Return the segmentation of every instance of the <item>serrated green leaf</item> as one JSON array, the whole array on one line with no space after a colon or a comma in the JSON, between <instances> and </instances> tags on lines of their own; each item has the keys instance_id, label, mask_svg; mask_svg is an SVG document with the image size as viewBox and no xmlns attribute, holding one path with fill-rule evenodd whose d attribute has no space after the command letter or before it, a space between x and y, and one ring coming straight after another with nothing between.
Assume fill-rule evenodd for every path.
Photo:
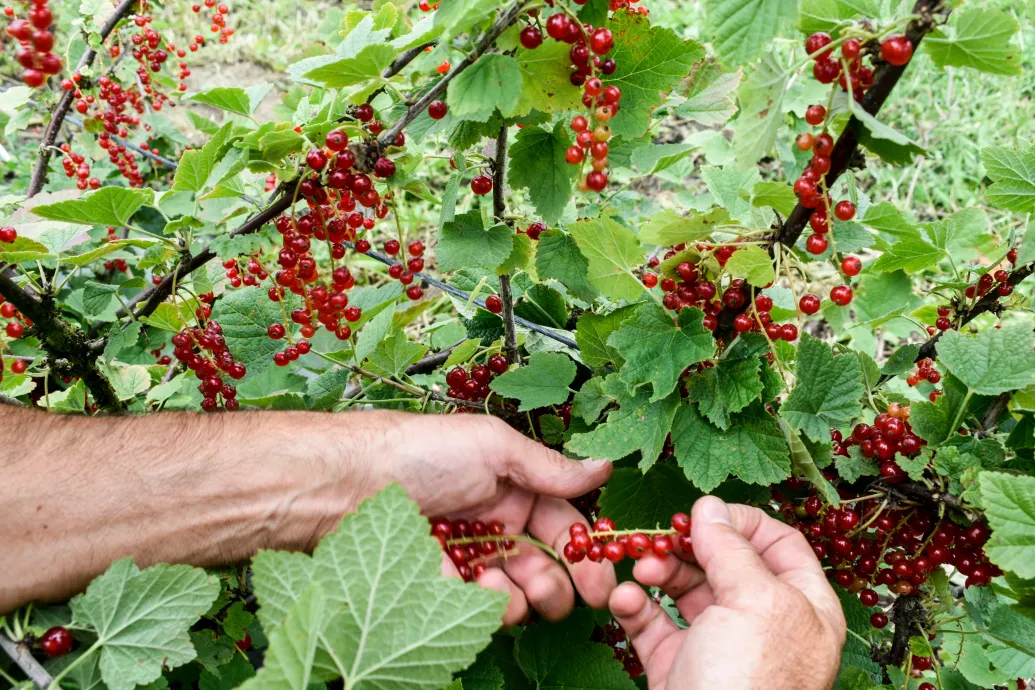
<instances>
[{"instance_id":1,"label":"serrated green leaf","mask_svg":"<svg viewBox=\"0 0 1035 690\"><path fill-rule=\"evenodd\" d=\"M990 560L1002 568L1024 578L1035 578L1035 478L988 471L979 474L979 483L982 501L992 534L984 549Z\"/></svg>"},{"instance_id":2,"label":"serrated green leaf","mask_svg":"<svg viewBox=\"0 0 1035 690\"><path fill-rule=\"evenodd\" d=\"M851 123L861 144L887 162L895 164L907 164L912 161L913 156L926 153L925 149L914 142L903 134L882 123L853 100L849 98L848 103L853 116Z\"/></svg>"},{"instance_id":3,"label":"serrated green leaf","mask_svg":"<svg viewBox=\"0 0 1035 690\"><path fill-rule=\"evenodd\" d=\"M497 275L512 274L524 271L528 266L531 258L532 248L532 242L527 235L522 233L513 235L513 244L510 255L496 269Z\"/></svg>"},{"instance_id":4,"label":"serrated green leaf","mask_svg":"<svg viewBox=\"0 0 1035 690\"><path fill-rule=\"evenodd\" d=\"M83 297L84 315L96 317L104 312L115 298L118 287L114 285L98 283L95 281L87 281L84 288Z\"/></svg>"},{"instance_id":5,"label":"serrated green leaf","mask_svg":"<svg viewBox=\"0 0 1035 690\"><path fill-rule=\"evenodd\" d=\"M373 354L368 357L367 364L368 368L374 373L393 378L398 378L408 366L419 360L428 350L427 346L410 341L402 330L395 332L392 336L381 341Z\"/></svg>"},{"instance_id":6,"label":"serrated green leaf","mask_svg":"<svg viewBox=\"0 0 1035 690\"><path fill-rule=\"evenodd\" d=\"M865 392L859 360L852 354L835 355L829 344L803 333L798 350L795 372L796 384L780 410L781 415L794 427L804 431L808 437L816 441L829 440L830 429L845 426L861 413L860 397Z\"/></svg>"},{"instance_id":7,"label":"serrated green leaf","mask_svg":"<svg viewBox=\"0 0 1035 690\"><path fill-rule=\"evenodd\" d=\"M0 261L13 265L26 262L51 259L54 255L44 244L19 235L13 243L0 243Z\"/></svg>"},{"instance_id":8,"label":"serrated green leaf","mask_svg":"<svg viewBox=\"0 0 1035 690\"><path fill-rule=\"evenodd\" d=\"M945 257L944 251L920 239L903 239L893 245L879 257L872 267L872 271L883 272L890 272L902 270L908 273L914 273L932 266Z\"/></svg>"},{"instance_id":9,"label":"serrated green leaf","mask_svg":"<svg viewBox=\"0 0 1035 690\"><path fill-rule=\"evenodd\" d=\"M1011 44L1011 39L1019 32L1019 24L1010 14L994 9L973 7L952 14L949 24L953 31L948 32L943 28L938 29L926 38L923 45L936 65L942 68L947 66L967 67L991 74L1021 75L1021 55L1017 47Z\"/></svg>"},{"instance_id":10,"label":"serrated green leaf","mask_svg":"<svg viewBox=\"0 0 1035 690\"><path fill-rule=\"evenodd\" d=\"M705 166L701 168L701 176L715 199L715 203L727 210L730 216L736 219L743 220L751 213L751 207L750 202L741 196L743 190L752 188L760 178L760 174L755 166L741 169L733 165L726 165L722 167L712 166Z\"/></svg>"},{"instance_id":11,"label":"serrated green leaf","mask_svg":"<svg viewBox=\"0 0 1035 690\"><path fill-rule=\"evenodd\" d=\"M567 312L564 298L558 291L544 285L535 285L526 292L514 307L516 315L529 321L553 328L559 329L565 327L567 320Z\"/></svg>"},{"instance_id":12,"label":"serrated green leaf","mask_svg":"<svg viewBox=\"0 0 1035 690\"><path fill-rule=\"evenodd\" d=\"M527 365L513 369L495 378L489 385L490 389L503 397L520 400L519 412L563 403L569 398L569 387L574 379L576 371L575 365L568 356L560 353L540 352L530 356Z\"/></svg>"},{"instance_id":13,"label":"serrated green leaf","mask_svg":"<svg viewBox=\"0 0 1035 690\"><path fill-rule=\"evenodd\" d=\"M673 427L673 420L680 398L676 392L657 402L650 402L648 393L642 392L633 397L620 400L620 407L608 413L606 422L587 433L575 433L565 446L567 450L581 457L603 458L617 461L637 451L642 455L638 466L644 471L656 462Z\"/></svg>"},{"instance_id":14,"label":"serrated green leaf","mask_svg":"<svg viewBox=\"0 0 1035 690\"><path fill-rule=\"evenodd\" d=\"M875 461L864 456L858 446L852 446L849 450L849 457L838 455L834 457L834 464L839 476L846 482L853 483L863 476L875 476L879 475L879 469Z\"/></svg>"},{"instance_id":15,"label":"serrated green leaf","mask_svg":"<svg viewBox=\"0 0 1035 690\"><path fill-rule=\"evenodd\" d=\"M619 87L622 92L621 109L608 123L614 135L632 139L642 136L649 126L654 109L665 101L665 94L688 75L694 63L704 57L704 49L696 41L683 41L670 29L651 25L648 19L641 14L620 12L614 15L609 24L614 36L614 49L609 55L617 64L617 70L607 79L608 83Z\"/></svg>"},{"instance_id":16,"label":"serrated green leaf","mask_svg":"<svg viewBox=\"0 0 1035 690\"><path fill-rule=\"evenodd\" d=\"M581 90L571 85L568 55L570 48L562 41L548 41L534 50L518 49L516 56L521 78L520 83L520 98L513 114L523 116L533 112L550 113L581 108Z\"/></svg>"},{"instance_id":17,"label":"serrated green leaf","mask_svg":"<svg viewBox=\"0 0 1035 690\"><path fill-rule=\"evenodd\" d=\"M731 350L713 366L691 375L688 385L689 400L697 403L699 412L715 425L724 430L729 428L731 421L731 414L741 411L759 397L763 389L763 383L759 375L761 360L758 353L744 347Z\"/></svg>"},{"instance_id":18,"label":"serrated green leaf","mask_svg":"<svg viewBox=\"0 0 1035 690\"><path fill-rule=\"evenodd\" d=\"M612 400L603 390L601 377L594 377L584 383L573 399L572 414L582 418L586 424L594 424L601 413Z\"/></svg>"},{"instance_id":19,"label":"serrated green leaf","mask_svg":"<svg viewBox=\"0 0 1035 690\"><path fill-rule=\"evenodd\" d=\"M716 226L730 222L729 214L725 209L717 208L704 213L691 213L685 216L671 208L655 212L639 230L639 237L642 242L662 246L667 246L683 243L692 243L709 237L715 231Z\"/></svg>"},{"instance_id":20,"label":"serrated green leaf","mask_svg":"<svg viewBox=\"0 0 1035 690\"><path fill-rule=\"evenodd\" d=\"M668 524L673 514L677 512L689 513L692 505L700 494L699 490L691 484L681 469L671 464L657 464L644 473L637 468L629 467L616 468L604 489L599 501L600 512L614 520L619 529L651 528L657 525L663 527Z\"/></svg>"},{"instance_id":21,"label":"serrated green leaf","mask_svg":"<svg viewBox=\"0 0 1035 690\"><path fill-rule=\"evenodd\" d=\"M574 238L558 230L549 230L541 235L536 247L536 271L542 280L552 279L563 283L576 297L591 302L599 293L588 278L589 262L580 250Z\"/></svg>"},{"instance_id":22,"label":"serrated green leaf","mask_svg":"<svg viewBox=\"0 0 1035 690\"><path fill-rule=\"evenodd\" d=\"M676 113L705 126L712 126L726 123L736 111L735 94L742 77L740 72L725 72L714 62L699 62L693 69L687 83L687 89L684 94L688 100L676 107Z\"/></svg>"},{"instance_id":23,"label":"serrated green leaf","mask_svg":"<svg viewBox=\"0 0 1035 690\"><path fill-rule=\"evenodd\" d=\"M438 268L443 271L453 271L465 268L483 268L489 271L495 271L510 255L513 245L513 231L505 225L498 225L488 229L483 228L481 216L477 211L470 211L443 225L439 243L436 248Z\"/></svg>"},{"instance_id":24,"label":"serrated green leaf","mask_svg":"<svg viewBox=\"0 0 1035 690\"><path fill-rule=\"evenodd\" d=\"M670 314L656 303L643 303L608 339L608 345L615 348L625 360L620 377L630 388L651 384L653 389L652 403L665 398L674 390L684 368L713 356L715 349L714 335L702 325L704 313L696 307L681 310L675 324Z\"/></svg>"},{"instance_id":25,"label":"serrated green leaf","mask_svg":"<svg viewBox=\"0 0 1035 690\"><path fill-rule=\"evenodd\" d=\"M447 91L447 102L452 113L458 118L483 122L488 120L497 109L507 118L518 114L521 91L522 74L515 58L504 54L492 53L484 55L450 82Z\"/></svg>"},{"instance_id":26,"label":"serrated green leaf","mask_svg":"<svg viewBox=\"0 0 1035 690\"><path fill-rule=\"evenodd\" d=\"M740 112L734 125L734 152L737 163L742 166L752 166L759 160L769 154L775 144L778 131L783 123L783 102L788 82L785 69L779 62L776 52L770 52L754 67L740 86L738 94L740 105Z\"/></svg>"},{"instance_id":27,"label":"serrated green leaf","mask_svg":"<svg viewBox=\"0 0 1035 690\"><path fill-rule=\"evenodd\" d=\"M939 444L955 434L957 429L954 425L955 420L961 417L961 408L964 404L968 387L950 373L942 378L942 394L933 403L926 400L911 402L910 423L915 434L932 444Z\"/></svg>"},{"instance_id":28,"label":"serrated green leaf","mask_svg":"<svg viewBox=\"0 0 1035 690\"><path fill-rule=\"evenodd\" d=\"M797 198L791 186L783 182L761 181L755 184L751 191L751 205L756 208L763 207L769 207L786 217L792 212L797 203ZM838 250L842 250L839 242L838 244Z\"/></svg>"},{"instance_id":29,"label":"serrated green leaf","mask_svg":"<svg viewBox=\"0 0 1035 690\"><path fill-rule=\"evenodd\" d=\"M187 151L183 154L178 162L171 192L177 192L183 191L198 192L203 189L217 162L222 148L234 127L233 122L226 122L202 148Z\"/></svg>"},{"instance_id":30,"label":"serrated green leaf","mask_svg":"<svg viewBox=\"0 0 1035 690\"><path fill-rule=\"evenodd\" d=\"M731 69L746 63L759 56L766 46L770 45L782 22L793 21L797 10L797 0L706 0L705 5L707 14L706 23L707 30L720 60L726 67Z\"/></svg>"},{"instance_id":31,"label":"serrated green leaf","mask_svg":"<svg viewBox=\"0 0 1035 690\"><path fill-rule=\"evenodd\" d=\"M775 277L775 271L772 257L763 249L757 245L747 245L736 250L727 262L726 269L733 277L745 279L748 284L760 288L765 287L772 283Z\"/></svg>"},{"instance_id":32,"label":"serrated green leaf","mask_svg":"<svg viewBox=\"0 0 1035 690\"><path fill-rule=\"evenodd\" d=\"M581 254L588 260L588 279L593 286L606 296L615 300L634 301L642 296L645 289L632 270L643 262L639 243L633 233L610 217L579 221L569 228Z\"/></svg>"},{"instance_id":33,"label":"serrated green leaf","mask_svg":"<svg viewBox=\"0 0 1035 690\"><path fill-rule=\"evenodd\" d=\"M297 304L298 300L289 292L283 299L283 305L269 300L264 289L255 287L240 289L227 293L215 305L212 316L222 327L227 347L236 360L245 365L250 372L259 373L272 365L272 356L285 347L285 342L272 340L268 337L267 330L270 325L283 322L283 308L290 312Z\"/></svg>"},{"instance_id":34,"label":"serrated green leaf","mask_svg":"<svg viewBox=\"0 0 1035 690\"><path fill-rule=\"evenodd\" d=\"M163 668L175 668L192 660L196 656L187 631L209 608L219 592L218 580L200 569L182 565L159 564L143 570L136 567L131 558L124 558L114 563L107 571L92 582L84 594L71 602L76 625L96 633L100 657L99 666L105 684L112 690L132 690L136 685L149 683L159 678Z\"/></svg>"},{"instance_id":35,"label":"serrated green leaf","mask_svg":"<svg viewBox=\"0 0 1035 690\"><path fill-rule=\"evenodd\" d=\"M806 36L818 31L833 32L844 20L853 19L859 17L870 18L880 16L880 8L877 0L800 0L798 11L798 27Z\"/></svg>"},{"instance_id":36,"label":"serrated green leaf","mask_svg":"<svg viewBox=\"0 0 1035 690\"><path fill-rule=\"evenodd\" d=\"M151 188L137 189L109 186L86 194L79 198L33 207L32 212L36 215L46 219L90 226L101 225L123 226L128 223L133 214L143 206L153 204L154 192Z\"/></svg>"},{"instance_id":37,"label":"serrated green leaf","mask_svg":"<svg viewBox=\"0 0 1035 690\"><path fill-rule=\"evenodd\" d=\"M261 154L262 160L274 164L279 164L288 155L302 151L306 144L306 139L302 134L295 132L293 128L287 127L283 129L270 131L262 136L258 143Z\"/></svg>"},{"instance_id":38,"label":"serrated green leaf","mask_svg":"<svg viewBox=\"0 0 1035 690\"><path fill-rule=\"evenodd\" d=\"M521 668L537 688L560 690L576 690L582 688L597 690L635 690L636 685L614 657L613 650L605 644L588 641L593 630L592 611L581 607L564 621L553 623L543 620L523 630L517 642L514 655Z\"/></svg>"},{"instance_id":39,"label":"serrated green leaf","mask_svg":"<svg viewBox=\"0 0 1035 690\"><path fill-rule=\"evenodd\" d=\"M790 475L791 464L785 439L776 421L758 404L735 416L729 431L721 431L704 419L692 405L681 405L676 415L672 436L676 459L690 481L706 494L732 475L747 483L766 485L779 482Z\"/></svg>"},{"instance_id":40,"label":"serrated green leaf","mask_svg":"<svg viewBox=\"0 0 1035 690\"><path fill-rule=\"evenodd\" d=\"M881 371L884 375L891 376L896 376L911 370L913 367L920 350L920 345L916 344L905 344L897 349L888 359L884 364Z\"/></svg>"},{"instance_id":41,"label":"serrated green leaf","mask_svg":"<svg viewBox=\"0 0 1035 690\"><path fill-rule=\"evenodd\" d=\"M328 606L324 596L318 587L312 586L302 594L288 612L282 624L270 632L269 643L263 666L254 677L241 686L241 690L306 690L312 679L314 662L322 634L336 611Z\"/></svg>"},{"instance_id":42,"label":"serrated green leaf","mask_svg":"<svg viewBox=\"0 0 1035 690\"><path fill-rule=\"evenodd\" d=\"M585 312L580 316L576 326L576 342L578 343L583 362L588 366L595 367L611 365L615 370L620 369L624 361L617 349L608 344L608 339L620 326L623 321L631 316L636 307L631 306L622 308L606 314L595 314L591 312Z\"/></svg>"},{"instance_id":43,"label":"serrated green leaf","mask_svg":"<svg viewBox=\"0 0 1035 690\"><path fill-rule=\"evenodd\" d=\"M434 16L434 27L441 35L441 41L446 42L453 37L466 32L479 24L489 21L494 17L497 4L494 0L441 0Z\"/></svg>"},{"instance_id":44,"label":"serrated green leaf","mask_svg":"<svg viewBox=\"0 0 1035 690\"><path fill-rule=\"evenodd\" d=\"M1035 212L1035 144L1027 150L1008 147L991 147L982 149L982 159L987 175L995 182L986 190L986 195L991 203L1006 210L1021 212Z\"/></svg>"},{"instance_id":45,"label":"serrated green leaf","mask_svg":"<svg viewBox=\"0 0 1035 690\"><path fill-rule=\"evenodd\" d=\"M577 169L566 162L565 153L571 142L562 123L558 122L552 131L538 127L526 127L519 131L510 150L510 162L508 170L508 182L513 188L527 188L530 200L545 223L554 224L562 215L571 198L572 182Z\"/></svg>"},{"instance_id":46,"label":"serrated green leaf","mask_svg":"<svg viewBox=\"0 0 1035 690\"><path fill-rule=\"evenodd\" d=\"M251 116L274 85L268 83L261 83L248 88L230 87L218 87L190 95L186 100L198 102L247 117Z\"/></svg>"},{"instance_id":47,"label":"serrated green leaf","mask_svg":"<svg viewBox=\"0 0 1035 690\"><path fill-rule=\"evenodd\" d=\"M976 394L993 395L1024 388L1035 381L1035 336L1030 325L1016 324L997 329L987 329L973 336L951 330L944 333L937 346L940 362Z\"/></svg>"}]
</instances>

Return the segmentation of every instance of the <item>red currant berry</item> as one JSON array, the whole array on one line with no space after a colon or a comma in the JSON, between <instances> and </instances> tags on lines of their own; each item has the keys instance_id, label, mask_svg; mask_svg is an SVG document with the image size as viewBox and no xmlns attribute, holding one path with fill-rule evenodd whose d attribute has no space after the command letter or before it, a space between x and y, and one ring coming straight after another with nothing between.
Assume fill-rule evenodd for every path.
<instances>
[{"instance_id":1,"label":"red currant berry","mask_svg":"<svg viewBox=\"0 0 1035 690\"><path fill-rule=\"evenodd\" d=\"M817 313L819 310L822 302L818 296L811 294L805 294L799 301L799 307L804 314L811 315Z\"/></svg>"},{"instance_id":2,"label":"red currant berry","mask_svg":"<svg viewBox=\"0 0 1035 690\"><path fill-rule=\"evenodd\" d=\"M71 651L73 643L73 639L69 631L65 627L56 626L47 630L40 639L41 646L45 654L51 658L59 657L67 654Z\"/></svg>"},{"instance_id":3,"label":"red currant berry","mask_svg":"<svg viewBox=\"0 0 1035 690\"><path fill-rule=\"evenodd\" d=\"M832 301L839 306L846 306L852 301L853 295L852 289L846 285L840 285L831 289L830 296L831 301Z\"/></svg>"},{"instance_id":4,"label":"red currant berry","mask_svg":"<svg viewBox=\"0 0 1035 690\"><path fill-rule=\"evenodd\" d=\"M447 107L446 103L440 100L436 100L429 104L427 111L430 117L435 120L441 120L447 113Z\"/></svg>"},{"instance_id":5,"label":"red currant berry","mask_svg":"<svg viewBox=\"0 0 1035 690\"><path fill-rule=\"evenodd\" d=\"M485 300L485 308L492 313L497 314L502 313L502 301L498 295L488 295Z\"/></svg>"},{"instance_id":6,"label":"red currant berry","mask_svg":"<svg viewBox=\"0 0 1035 690\"><path fill-rule=\"evenodd\" d=\"M854 256L846 256L842 261L841 267L844 274L850 277L857 276L860 272L862 267L861 260Z\"/></svg>"},{"instance_id":7,"label":"red currant berry","mask_svg":"<svg viewBox=\"0 0 1035 690\"><path fill-rule=\"evenodd\" d=\"M913 46L909 39L904 35L893 35L884 40L880 50L881 56L885 61L894 66L902 66L908 63L912 56L913 52Z\"/></svg>"}]
</instances>

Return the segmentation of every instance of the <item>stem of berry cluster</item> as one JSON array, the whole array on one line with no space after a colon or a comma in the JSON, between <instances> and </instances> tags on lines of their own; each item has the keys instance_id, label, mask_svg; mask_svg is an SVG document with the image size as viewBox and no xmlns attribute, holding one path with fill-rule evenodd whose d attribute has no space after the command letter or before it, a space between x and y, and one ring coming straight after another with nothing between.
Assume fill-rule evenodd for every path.
<instances>
[{"instance_id":1,"label":"stem of berry cluster","mask_svg":"<svg viewBox=\"0 0 1035 690\"><path fill-rule=\"evenodd\" d=\"M544 543L528 535L486 535L484 536L476 536L455 538L446 540L446 546L473 544L477 543L500 542L508 541L518 543L527 543L536 547L542 550L556 560L561 560L556 551Z\"/></svg>"},{"instance_id":2,"label":"stem of berry cluster","mask_svg":"<svg viewBox=\"0 0 1035 690\"><path fill-rule=\"evenodd\" d=\"M35 165L27 192L27 197L31 198L41 191L45 182L52 153L52 148L75 97L75 89L64 92L53 112L40 145L39 156ZM139 0L122 0L105 22L99 31L100 39L101 46L118 24L132 9ZM89 46L80 59L75 70L77 72L92 64L97 55L96 49Z\"/></svg>"},{"instance_id":3,"label":"stem of berry cluster","mask_svg":"<svg viewBox=\"0 0 1035 690\"><path fill-rule=\"evenodd\" d=\"M495 150L492 166L493 176L493 210L497 222L506 223L505 190L505 174L508 140L508 128L504 125L500 129L494 144ZM509 274L499 275L500 282L500 297L502 308L501 316L504 323L504 347L508 361L512 364L519 364L520 360L514 315L513 295Z\"/></svg>"},{"instance_id":4,"label":"stem of berry cluster","mask_svg":"<svg viewBox=\"0 0 1035 690\"><path fill-rule=\"evenodd\" d=\"M896 66L885 63L878 68L872 86L862 99L860 106L871 115L876 115L887 99L908 65ZM827 186L831 186L849 166L859 147L856 128L862 125L853 116L837 141L830 157L831 167L825 178ZM920 18L909 23L906 34L915 49L926 34L936 27L932 14L941 8L942 0L917 0L912 12ZM808 223L812 210L798 203L773 240L792 248Z\"/></svg>"}]
</instances>

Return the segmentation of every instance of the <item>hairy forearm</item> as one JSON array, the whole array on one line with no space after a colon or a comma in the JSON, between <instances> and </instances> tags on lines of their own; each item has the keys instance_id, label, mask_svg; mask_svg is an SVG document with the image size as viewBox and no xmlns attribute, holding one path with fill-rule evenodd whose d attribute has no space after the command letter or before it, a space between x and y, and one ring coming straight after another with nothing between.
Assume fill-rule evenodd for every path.
<instances>
[{"instance_id":1,"label":"hairy forearm","mask_svg":"<svg viewBox=\"0 0 1035 690\"><path fill-rule=\"evenodd\" d=\"M211 566L242 561L261 548L308 549L345 513L380 484L356 452L377 439L379 422L374 414L242 413L215 415L172 413L134 418L103 418L63 417L0 405L0 615L27 601L62 599L78 591L116 559L132 555L141 567L158 562L177 562Z\"/></svg>"}]
</instances>

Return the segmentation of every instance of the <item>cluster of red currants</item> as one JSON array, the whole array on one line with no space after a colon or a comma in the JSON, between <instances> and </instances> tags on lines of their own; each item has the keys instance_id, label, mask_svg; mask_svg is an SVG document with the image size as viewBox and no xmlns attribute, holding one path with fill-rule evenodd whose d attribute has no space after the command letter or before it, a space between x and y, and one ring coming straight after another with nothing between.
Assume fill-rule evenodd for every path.
<instances>
[{"instance_id":1,"label":"cluster of red currants","mask_svg":"<svg viewBox=\"0 0 1035 690\"><path fill-rule=\"evenodd\" d=\"M916 457L927 442L914 434L909 423L910 408L896 403L890 403L887 412L877 415L872 426L862 423L857 424L847 439L842 438L841 431L831 430L832 440L835 444L834 453L848 458L848 449L854 445L858 445L863 456L867 458L875 458L880 461L879 475L888 483L897 483L903 481L906 477L905 473L894 460L896 452L908 458Z\"/></svg>"},{"instance_id":2,"label":"cluster of red currants","mask_svg":"<svg viewBox=\"0 0 1035 690\"><path fill-rule=\"evenodd\" d=\"M975 297L982 297L988 293L994 286L997 297L1007 297L1013 293L1013 285L1009 283L1010 272L1004 269L998 269L998 270L981 275L976 285L968 286L965 291L966 299L975 299ZM1016 254L1015 250L1010 250L1014 252L1014 256L1016 259Z\"/></svg>"},{"instance_id":3,"label":"cluster of red currants","mask_svg":"<svg viewBox=\"0 0 1035 690\"><path fill-rule=\"evenodd\" d=\"M408 299L417 300L423 296L423 290L420 285L412 285L415 275L423 270L425 263L423 256L425 248L422 242L418 240L414 240L407 245L407 251L410 258L404 263L396 263L389 266L388 273L391 278L398 280L407 287L406 292ZM401 243L396 239L388 239L383 246L384 251L388 256L395 257L401 252ZM356 245L359 250L359 240Z\"/></svg>"},{"instance_id":4,"label":"cluster of red currants","mask_svg":"<svg viewBox=\"0 0 1035 690\"><path fill-rule=\"evenodd\" d=\"M460 366L450 369L446 376L446 382L448 386L447 396L459 400L478 401L485 400L491 392L488 385L496 376L507 371L510 365L508 359L503 354L495 354L490 356L485 364L474 364L469 371Z\"/></svg>"},{"instance_id":5,"label":"cluster of red currants","mask_svg":"<svg viewBox=\"0 0 1035 690\"><path fill-rule=\"evenodd\" d=\"M624 629L616 621L611 620L596 634L595 630L594 640L599 636L599 640L613 649L613 658L621 662L629 676L634 678L643 674L643 666Z\"/></svg>"},{"instance_id":6,"label":"cluster of red currants","mask_svg":"<svg viewBox=\"0 0 1035 690\"><path fill-rule=\"evenodd\" d=\"M207 412L215 411L221 402L225 410L232 411L239 409L236 388L228 382L223 382L223 374L233 380L240 380L246 375L246 366L235 361L228 349L219 323L213 320L208 320L204 328L187 328L174 335L171 340L174 347L173 356L178 361L183 362L201 381L198 389L203 395L201 407Z\"/></svg>"},{"instance_id":7,"label":"cluster of red currants","mask_svg":"<svg viewBox=\"0 0 1035 690\"><path fill-rule=\"evenodd\" d=\"M24 333L24 327L32 325L32 321L20 313L16 308L13 303L3 301L2 297L0 297L0 318L9 320L5 325L5 333L7 338L12 339L16 339L21 338Z\"/></svg>"},{"instance_id":8,"label":"cluster of red currants","mask_svg":"<svg viewBox=\"0 0 1035 690\"><path fill-rule=\"evenodd\" d=\"M4 7L5 16L12 19L6 28L7 34L19 42L15 54L15 59L23 69L21 76L22 82L28 86L34 88L42 86L49 75L55 75L61 72L63 63L59 55L52 52L55 42L55 36L49 30L53 22L53 14L48 6L48 0L30 0L27 18L13 18L16 12L13 6Z\"/></svg>"},{"instance_id":9,"label":"cluster of red currants","mask_svg":"<svg viewBox=\"0 0 1035 690\"><path fill-rule=\"evenodd\" d=\"M570 77L572 85L583 89L582 104L589 109L588 114L575 116L570 123L577 143L567 150L566 159L569 164L582 166L589 151L592 171L580 178L579 187L582 191L602 191L608 184L608 156L611 131L607 124L620 109L621 91L616 85L605 85L598 74L606 76L613 74L617 67L614 59L601 57L608 54L614 46L614 37L610 29L580 23L562 11L550 16L545 23L546 34L555 40L571 44L569 58L574 68ZM519 38L524 48L531 50L543 44L543 34L537 23L530 23L522 29Z\"/></svg>"},{"instance_id":10,"label":"cluster of red currants","mask_svg":"<svg viewBox=\"0 0 1035 690\"><path fill-rule=\"evenodd\" d=\"M242 286L257 286L260 282L268 278L268 274L258 257L249 258L244 265L244 272L243 276L240 264L243 260L240 256L225 261L222 265L225 270L225 275L232 288L238 288Z\"/></svg>"},{"instance_id":11,"label":"cluster of red currants","mask_svg":"<svg viewBox=\"0 0 1035 690\"><path fill-rule=\"evenodd\" d=\"M140 93L135 86L126 88L106 74L97 79L97 94L83 92L77 85L82 81L77 73L62 81L62 87L67 90L75 90L74 95L77 99L75 105L77 112L86 115L94 108L93 115L104 129L98 136L98 145L108 153L109 160L119 171L132 188L144 185L135 154L124 145L113 142L111 136L129 137L130 133L128 128L140 126L140 117L146 110ZM85 166L80 155L70 152L66 144L61 147L66 152L65 171L70 178L73 171L68 162L70 157L78 167L75 171L78 178L77 185L80 189L86 189L89 166ZM89 189L97 189L101 183L96 177L88 180ZM153 106L161 110L161 100L156 96L152 101ZM145 71L142 79L150 80L150 76Z\"/></svg>"},{"instance_id":12,"label":"cluster of red currants","mask_svg":"<svg viewBox=\"0 0 1035 690\"><path fill-rule=\"evenodd\" d=\"M530 224L524 229L517 227L515 231L519 234L525 233L531 241L538 241L542 233L546 231L548 228L546 224L540 221L537 221Z\"/></svg>"},{"instance_id":13,"label":"cluster of red currants","mask_svg":"<svg viewBox=\"0 0 1035 690\"><path fill-rule=\"evenodd\" d=\"M463 518L452 521L442 518L431 520L431 535L437 538L443 550L449 557L465 582L471 582L478 578L494 560L510 555L515 546L513 539L506 537L503 523L495 520L486 523L480 520L469 522Z\"/></svg>"},{"instance_id":14,"label":"cluster of red currants","mask_svg":"<svg viewBox=\"0 0 1035 690\"><path fill-rule=\"evenodd\" d=\"M210 17L211 21L210 32L220 34L220 42L225 44L234 33L234 29L227 25L226 15L230 12L228 5L221 2L217 5L215 0L204 0L204 7L211 9L215 8ZM200 13L202 9L201 5L193 4L191 10L195 13Z\"/></svg>"},{"instance_id":15,"label":"cluster of red currants","mask_svg":"<svg viewBox=\"0 0 1035 690\"><path fill-rule=\"evenodd\" d=\"M675 513L670 520L672 530L650 530L650 536L644 531L616 531L614 521L607 517L599 517L593 524L591 528L582 522L573 523L569 529L570 541L563 547L563 557L570 563L577 563L587 558L593 562L609 561L615 564L627 557L636 561L650 554L662 559L677 550L688 556L692 556L691 521L687 513Z\"/></svg>"},{"instance_id":16,"label":"cluster of red currants","mask_svg":"<svg viewBox=\"0 0 1035 690\"><path fill-rule=\"evenodd\" d=\"M172 358L168 355L163 353L162 348L150 350L150 354L155 358L157 364L163 366L169 366L172 362Z\"/></svg>"},{"instance_id":17,"label":"cluster of red currants","mask_svg":"<svg viewBox=\"0 0 1035 690\"><path fill-rule=\"evenodd\" d=\"M907 383L910 387L914 387L918 385L920 381L927 381L933 385L938 384L941 380L941 374L935 368L934 362L929 358L925 358L918 362L917 369L907 377ZM942 395L942 391L938 390L933 390L929 395L930 402L935 402L938 396Z\"/></svg>"},{"instance_id":18,"label":"cluster of red currants","mask_svg":"<svg viewBox=\"0 0 1035 690\"><path fill-rule=\"evenodd\" d=\"M120 258L104 262L104 267L107 272L117 272L128 273L129 267L125 259Z\"/></svg>"},{"instance_id":19,"label":"cluster of red currants","mask_svg":"<svg viewBox=\"0 0 1035 690\"><path fill-rule=\"evenodd\" d=\"M76 187L81 190L94 189L98 189L101 185L101 181L95 177L90 177L91 173L91 169L90 165L81 154L73 152L69 143L61 143L60 148L64 155L62 159L62 163L66 177L71 178L76 177Z\"/></svg>"}]
</instances>

